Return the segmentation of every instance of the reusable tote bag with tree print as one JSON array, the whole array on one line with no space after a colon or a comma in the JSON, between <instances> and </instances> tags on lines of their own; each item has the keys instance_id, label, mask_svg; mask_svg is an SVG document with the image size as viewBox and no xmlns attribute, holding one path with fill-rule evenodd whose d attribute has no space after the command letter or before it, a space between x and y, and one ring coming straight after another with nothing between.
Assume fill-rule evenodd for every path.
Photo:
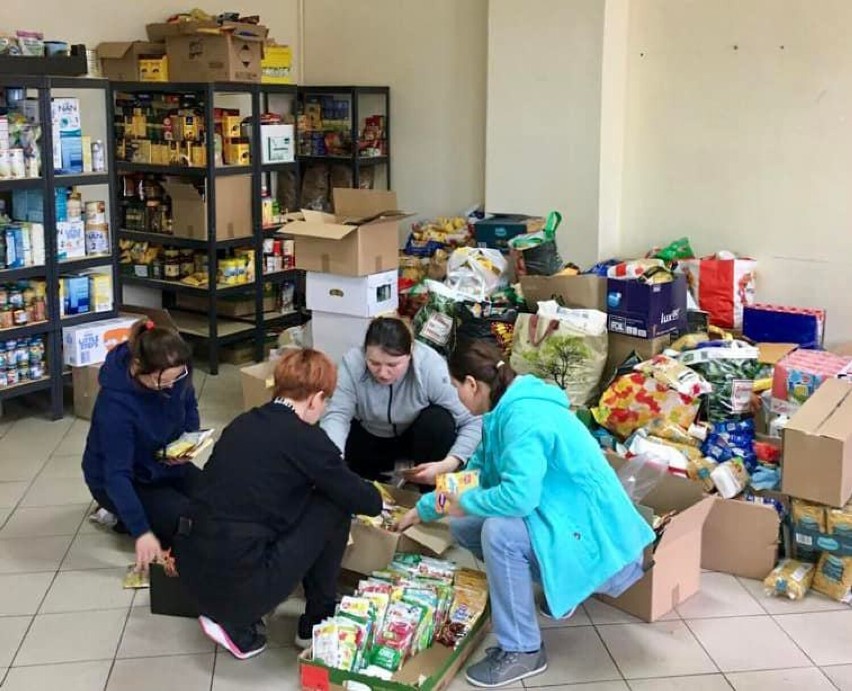
<instances>
[{"instance_id":1,"label":"reusable tote bag with tree print","mask_svg":"<svg viewBox=\"0 0 852 691\"><path fill-rule=\"evenodd\" d=\"M520 314L514 332L511 361L513 369L521 374L531 374L553 382L566 391L571 405L576 407L586 404L597 390L607 357L607 345L606 314L596 310L578 310L561 307L555 301L539 302L537 315Z\"/></svg>"}]
</instances>

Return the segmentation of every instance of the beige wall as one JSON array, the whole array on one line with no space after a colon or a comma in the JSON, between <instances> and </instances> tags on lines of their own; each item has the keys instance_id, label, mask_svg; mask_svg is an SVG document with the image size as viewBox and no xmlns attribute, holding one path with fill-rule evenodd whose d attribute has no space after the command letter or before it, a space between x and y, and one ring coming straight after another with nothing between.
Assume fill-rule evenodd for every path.
<instances>
[{"instance_id":1,"label":"beige wall","mask_svg":"<svg viewBox=\"0 0 852 691\"><path fill-rule=\"evenodd\" d=\"M304 83L314 85L330 84L389 85L391 89L392 186L398 195L400 205L426 216L453 214L482 201L483 182L487 0L363 0L354 3L335 0L306 0L304 15Z\"/></svg>"},{"instance_id":2,"label":"beige wall","mask_svg":"<svg viewBox=\"0 0 852 691\"><path fill-rule=\"evenodd\" d=\"M828 308L828 339L852 338L852 305L848 279L852 257L852 67L849 38L852 33L852 4L846 0L728 0L721 2L674 0L630 0L624 179L621 215L621 250L632 254L682 235L690 235L697 252L708 253L724 248L752 255L760 261L759 300Z\"/></svg>"},{"instance_id":3,"label":"beige wall","mask_svg":"<svg viewBox=\"0 0 852 691\"><path fill-rule=\"evenodd\" d=\"M604 0L489 0L488 91L486 167L486 209L490 211L544 214L555 208L565 216L559 243L564 258L584 265L597 259L598 250L598 201Z\"/></svg>"}]
</instances>

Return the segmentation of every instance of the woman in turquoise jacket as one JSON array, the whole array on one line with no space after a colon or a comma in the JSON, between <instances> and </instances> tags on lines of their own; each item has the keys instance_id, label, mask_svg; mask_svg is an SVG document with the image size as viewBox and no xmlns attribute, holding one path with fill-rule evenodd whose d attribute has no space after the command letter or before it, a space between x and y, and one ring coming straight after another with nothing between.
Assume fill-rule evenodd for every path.
<instances>
[{"instance_id":1,"label":"woman in turquoise jacket","mask_svg":"<svg viewBox=\"0 0 852 691\"><path fill-rule=\"evenodd\" d=\"M543 672L548 665L536 614L533 582L542 583L546 601L541 613L552 618L567 618L579 604L595 592L618 596L642 576L642 550L655 539L653 531L635 509L591 434L571 411L564 391L532 376L517 376L495 348L482 343L473 343L450 356L449 369L462 402L473 414L484 415L482 442L465 469L480 471L480 486L448 501L452 529L457 541L485 563L488 576L494 631L499 647L490 649L484 660L468 668L467 680L475 686L489 688L508 685ZM401 520L399 528L439 519L434 493L427 495Z\"/></svg>"}]
</instances>

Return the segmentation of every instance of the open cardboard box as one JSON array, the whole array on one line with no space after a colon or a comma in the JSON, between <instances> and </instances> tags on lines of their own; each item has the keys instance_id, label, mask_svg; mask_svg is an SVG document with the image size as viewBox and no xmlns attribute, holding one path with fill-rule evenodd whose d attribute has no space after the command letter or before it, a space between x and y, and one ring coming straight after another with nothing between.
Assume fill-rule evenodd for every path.
<instances>
[{"instance_id":1,"label":"open cardboard box","mask_svg":"<svg viewBox=\"0 0 852 691\"><path fill-rule=\"evenodd\" d=\"M702 485L682 478L666 475L636 508L650 524L655 516L675 509L679 513L672 518L655 549L651 545L646 549L645 558L646 574L619 598L600 596L602 600L647 622L656 621L697 592L700 587L702 536L702 528L715 502L714 498L704 496ZM626 459L608 452L607 458L616 471L626 463Z\"/></svg>"},{"instance_id":2,"label":"open cardboard box","mask_svg":"<svg viewBox=\"0 0 852 691\"><path fill-rule=\"evenodd\" d=\"M552 276L527 275L520 277L521 288L528 308L537 312L537 305L539 301L561 300L567 308L596 309L606 313L606 301L607 279L596 275L556 275Z\"/></svg>"},{"instance_id":3,"label":"open cardboard box","mask_svg":"<svg viewBox=\"0 0 852 691\"><path fill-rule=\"evenodd\" d=\"M243 409L247 411L266 404L271 401L274 385L274 379L275 361L266 361L245 367L240 370L244 404Z\"/></svg>"},{"instance_id":4,"label":"open cardboard box","mask_svg":"<svg viewBox=\"0 0 852 691\"><path fill-rule=\"evenodd\" d=\"M163 58L166 52L166 48L164 43L136 41L126 41L124 42L102 42L96 47L97 56L101 60L102 72L105 78L112 81L144 81L144 76L140 68L140 59Z\"/></svg>"},{"instance_id":5,"label":"open cardboard box","mask_svg":"<svg viewBox=\"0 0 852 691\"><path fill-rule=\"evenodd\" d=\"M347 276L364 276L397 269L399 264L399 224L401 220L414 214L397 211L397 195L391 191L344 189L333 189L334 214L302 210L302 219L288 224L285 233L294 236L297 268L308 271Z\"/></svg>"},{"instance_id":6,"label":"open cardboard box","mask_svg":"<svg viewBox=\"0 0 852 691\"><path fill-rule=\"evenodd\" d=\"M220 177L206 183L216 185L215 204L215 240L226 240L246 237L247 244L251 244L251 177L241 175ZM168 178L161 183L172 200L175 236L208 241L208 199L191 181L179 178Z\"/></svg>"},{"instance_id":7,"label":"open cardboard box","mask_svg":"<svg viewBox=\"0 0 852 691\"><path fill-rule=\"evenodd\" d=\"M366 525L355 519L352 524L350 535L352 542L345 552L342 564L343 569L365 575L383 569L390 563L397 552L412 552L436 556L440 556L449 549L453 542L449 526L443 522L413 526L403 533L396 533L380 528ZM384 486L401 507L412 508L422 496L418 493L399 489L389 486Z\"/></svg>"}]
</instances>

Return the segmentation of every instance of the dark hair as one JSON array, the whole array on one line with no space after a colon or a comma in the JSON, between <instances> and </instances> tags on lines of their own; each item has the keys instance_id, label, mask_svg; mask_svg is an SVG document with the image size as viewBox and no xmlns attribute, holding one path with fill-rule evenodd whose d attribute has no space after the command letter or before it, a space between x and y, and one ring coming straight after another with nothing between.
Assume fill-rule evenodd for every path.
<instances>
[{"instance_id":1,"label":"dark hair","mask_svg":"<svg viewBox=\"0 0 852 691\"><path fill-rule=\"evenodd\" d=\"M137 374L149 374L167 369L184 365L188 366L191 360L191 352L189 346L178 333L168 328L155 326L152 321L144 319L136 323L130 331L129 344L132 359L137 367Z\"/></svg>"},{"instance_id":2,"label":"dark hair","mask_svg":"<svg viewBox=\"0 0 852 691\"><path fill-rule=\"evenodd\" d=\"M403 356L412 354L413 340L412 333L406 324L400 319L392 317L378 317L371 322L365 337L364 347L377 346L392 356Z\"/></svg>"},{"instance_id":3,"label":"dark hair","mask_svg":"<svg viewBox=\"0 0 852 691\"><path fill-rule=\"evenodd\" d=\"M457 381L463 381L468 376L489 386L492 409L496 405L517 375L510 365L504 361L502 352L494 346L486 342L478 341L467 341L460 344L449 356L448 365L451 376Z\"/></svg>"},{"instance_id":4,"label":"dark hair","mask_svg":"<svg viewBox=\"0 0 852 691\"><path fill-rule=\"evenodd\" d=\"M283 356L277 364L274 371L275 397L289 398L295 401L304 401L314 394L322 392L327 398L332 396L336 387L337 379L337 369L335 365L324 353L311 349L302 349L289 352Z\"/></svg>"}]
</instances>

